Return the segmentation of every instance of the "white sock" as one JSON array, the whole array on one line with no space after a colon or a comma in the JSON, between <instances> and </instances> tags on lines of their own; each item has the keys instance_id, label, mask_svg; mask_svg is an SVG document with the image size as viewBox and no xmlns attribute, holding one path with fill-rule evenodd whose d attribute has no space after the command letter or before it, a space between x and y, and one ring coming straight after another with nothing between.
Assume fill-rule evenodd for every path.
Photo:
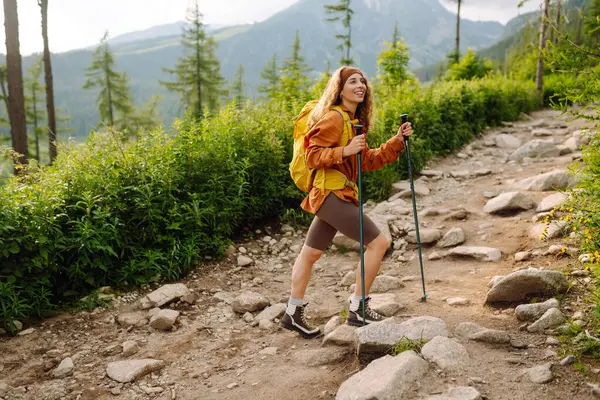
<instances>
[{"instance_id":1,"label":"white sock","mask_svg":"<svg viewBox=\"0 0 600 400\"><path fill-rule=\"evenodd\" d=\"M360 296L352 295L350 301L350 311L356 311L359 309L360 303L362 299L362 296Z\"/></svg>"},{"instance_id":2,"label":"white sock","mask_svg":"<svg viewBox=\"0 0 600 400\"><path fill-rule=\"evenodd\" d=\"M296 307L301 305L304 304L304 299L298 299L292 298L290 297L287 308L286 313L290 315L294 315L296 310Z\"/></svg>"}]
</instances>

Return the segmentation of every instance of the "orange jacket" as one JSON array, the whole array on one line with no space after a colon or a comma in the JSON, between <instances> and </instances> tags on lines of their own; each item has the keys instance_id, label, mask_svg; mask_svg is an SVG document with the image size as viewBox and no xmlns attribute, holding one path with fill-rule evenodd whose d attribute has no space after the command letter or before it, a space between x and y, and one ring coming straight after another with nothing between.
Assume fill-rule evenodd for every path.
<instances>
[{"instance_id":1,"label":"orange jacket","mask_svg":"<svg viewBox=\"0 0 600 400\"><path fill-rule=\"evenodd\" d=\"M306 159L309 168L319 169L326 168L331 168L339 170L351 181L356 183L358 178L358 161L356 155L343 157L343 146L338 146L343 130L343 118L336 110L328 112L322 120L317 123L305 137ZM376 149L368 149L362 152L362 170L367 171L380 169L386 164L392 163L397 159L399 154L405 148L404 139L399 139L396 135ZM322 190L314 187L300 205L305 211L315 214L319 209L328 195L332 192L340 199L347 202L353 202L358 206L358 200L352 187L347 187L340 190ZM343 105L340 106L347 112L351 120L355 118L352 112Z\"/></svg>"}]
</instances>

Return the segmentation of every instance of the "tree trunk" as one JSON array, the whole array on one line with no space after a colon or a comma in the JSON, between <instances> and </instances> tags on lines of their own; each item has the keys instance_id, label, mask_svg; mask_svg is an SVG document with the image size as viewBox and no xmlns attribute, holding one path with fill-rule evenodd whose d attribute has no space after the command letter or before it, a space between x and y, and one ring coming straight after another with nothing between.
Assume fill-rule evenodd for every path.
<instances>
[{"instance_id":1,"label":"tree trunk","mask_svg":"<svg viewBox=\"0 0 600 400\"><path fill-rule=\"evenodd\" d=\"M104 69L105 79L107 94L108 107L109 115L109 126L114 128L113 100L112 102L112 88L110 76L110 67L108 57L108 52L106 48L109 45L106 43L104 43L105 48L104 49L105 53L104 54Z\"/></svg>"},{"instance_id":2,"label":"tree trunk","mask_svg":"<svg viewBox=\"0 0 600 400\"><path fill-rule=\"evenodd\" d=\"M578 14L577 37L576 35L575 43L580 46L582 43L583 23L584 19L583 14L583 8L577 8Z\"/></svg>"},{"instance_id":3,"label":"tree trunk","mask_svg":"<svg viewBox=\"0 0 600 400\"><path fill-rule=\"evenodd\" d=\"M346 59L350 61L351 42L352 27L350 22L348 29L348 37L347 50ZM351 17L349 5L348 4L347 17L349 20Z\"/></svg>"},{"instance_id":4,"label":"tree trunk","mask_svg":"<svg viewBox=\"0 0 600 400\"><path fill-rule=\"evenodd\" d=\"M557 0L557 8L556 21L555 23L556 29L560 31L561 21L561 12L562 2L561 0ZM558 44L559 39L559 35L554 33L554 29L551 32L552 41L555 45Z\"/></svg>"},{"instance_id":5,"label":"tree trunk","mask_svg":"<svg viewBox=\"0 0 600 400\"><path fill-rule=\"evenodd\" d=\"M24 95L23 88L22 63L20 51L17 0L3 0L5 21L7 76L8 85L9 105L8 111L14 150L19 154L17 162L23 164L27 164L28 150ZM13 173L18 174L18 170L16 167Z\"/></svg>"},{"instance_id":6,"label":"tree trunk","mask_svg":"<svg viewBox=\"0 0 600 400\"><path fill-rule=\"evenodd\" d=\"M38 125L37 102L37 88L35 87L36 83L34 83L33 86L32 91L33 113L33 121L34 133L36 152L36 159L39 163L40 161L39 137L38 130Z\"/></svg>"},{"instance_id":7,"label":"tree trunk","mask_svg":"<svg viewBox=\"0 0 600 400\"><path fill-rule=\"evenodd\" d=\"M51 62L51 56L49 48L48 31L48 0L38 0L38 3L41 9L43 45L44 47L43 56L45 80L47 117L48 127L49 161L51 165L57 156L56 137L57 128L56 123L53 83L53 78Z\"/></svg>"},{"instance_id":8,"label":"tree trunk","mask_svg":"<svg viewBox=\"0 0 600 400\"><path fill-rule=\"evenodd\" d=\"M456 25L456 52L455 59L457 63L460 61L460 26L461 6L462 0L458 0L457 22Z\"/></svg>"},{"instance_id":9,"label":"tree trunk","mask_svg":"<svg viewBox=\"0 0 600 400\"><path fill-rule=\"evenodd\" d=\"M548 13L549 4L549 0L544 0L544 5L541 19L540 30L540 36L536 79L536 86L538 95L543 106L544 101L543 96L543 81L544 61L544 57L543 53L545 48L546 42L546 36Z\"/></svg>"}]
</instances>

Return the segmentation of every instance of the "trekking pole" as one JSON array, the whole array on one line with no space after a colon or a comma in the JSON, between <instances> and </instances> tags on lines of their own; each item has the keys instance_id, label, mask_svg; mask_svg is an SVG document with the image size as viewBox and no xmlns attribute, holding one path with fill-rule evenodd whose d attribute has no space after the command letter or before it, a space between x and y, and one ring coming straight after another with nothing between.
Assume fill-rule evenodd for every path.
<instances>
[{"instance_id":1,"label":"trekking pole","mask_svg":"<svg viewBox=\"0 0 600 400\"><path fill-rule=\"evenodd\" d=\"M358 164L358 180L357 184L358 188L359 216L359 231L360 253L361 282L362 288L362 314L363 326L366 325L365 310L365 302L366 298L365 293L365 279L364 256L364 248L363 225L363 213L362 190L362 151L360 151L357 156ZM356 137L363 134L363 125L355 125Z\"/></svg>"},{"instance_id":2,"label":"trekking pole","mask_svg":"<svg viewBox=\"0 0 600 400\"><path fill-rule=\"evenodd\" d=\"M425 287L425 280L424 273L419 229L419 225L416 205L414 185L412 173L412 169L410 153L409 138L408 136L404 137L407 157L409 178L412 197L413 212L414 216L417 243L422 281L423 294L422 301L427 301L427 295ZM408 118L408 114L402 114L401 117L402 125L407 122Z\"/></svg>"}]
</instances>

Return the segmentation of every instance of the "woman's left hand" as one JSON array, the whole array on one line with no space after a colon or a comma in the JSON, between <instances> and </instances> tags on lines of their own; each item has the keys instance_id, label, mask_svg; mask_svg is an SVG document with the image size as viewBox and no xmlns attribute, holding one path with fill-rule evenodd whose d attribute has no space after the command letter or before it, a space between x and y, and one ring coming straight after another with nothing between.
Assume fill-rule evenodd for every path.
<instances>
[{"instance_id":1,"label":"woman's left hand","mask_svg":"<svg viewBox=\"0 0 600 400\"><path fill-rule=\"evenodd\" d=\"M405 122L407 123L402 124L399 129L397 133L397 136L403 140L404 140L404 137L412 136L413 132L412 125L410 122Z\"/></svg>"}]
</instances>

